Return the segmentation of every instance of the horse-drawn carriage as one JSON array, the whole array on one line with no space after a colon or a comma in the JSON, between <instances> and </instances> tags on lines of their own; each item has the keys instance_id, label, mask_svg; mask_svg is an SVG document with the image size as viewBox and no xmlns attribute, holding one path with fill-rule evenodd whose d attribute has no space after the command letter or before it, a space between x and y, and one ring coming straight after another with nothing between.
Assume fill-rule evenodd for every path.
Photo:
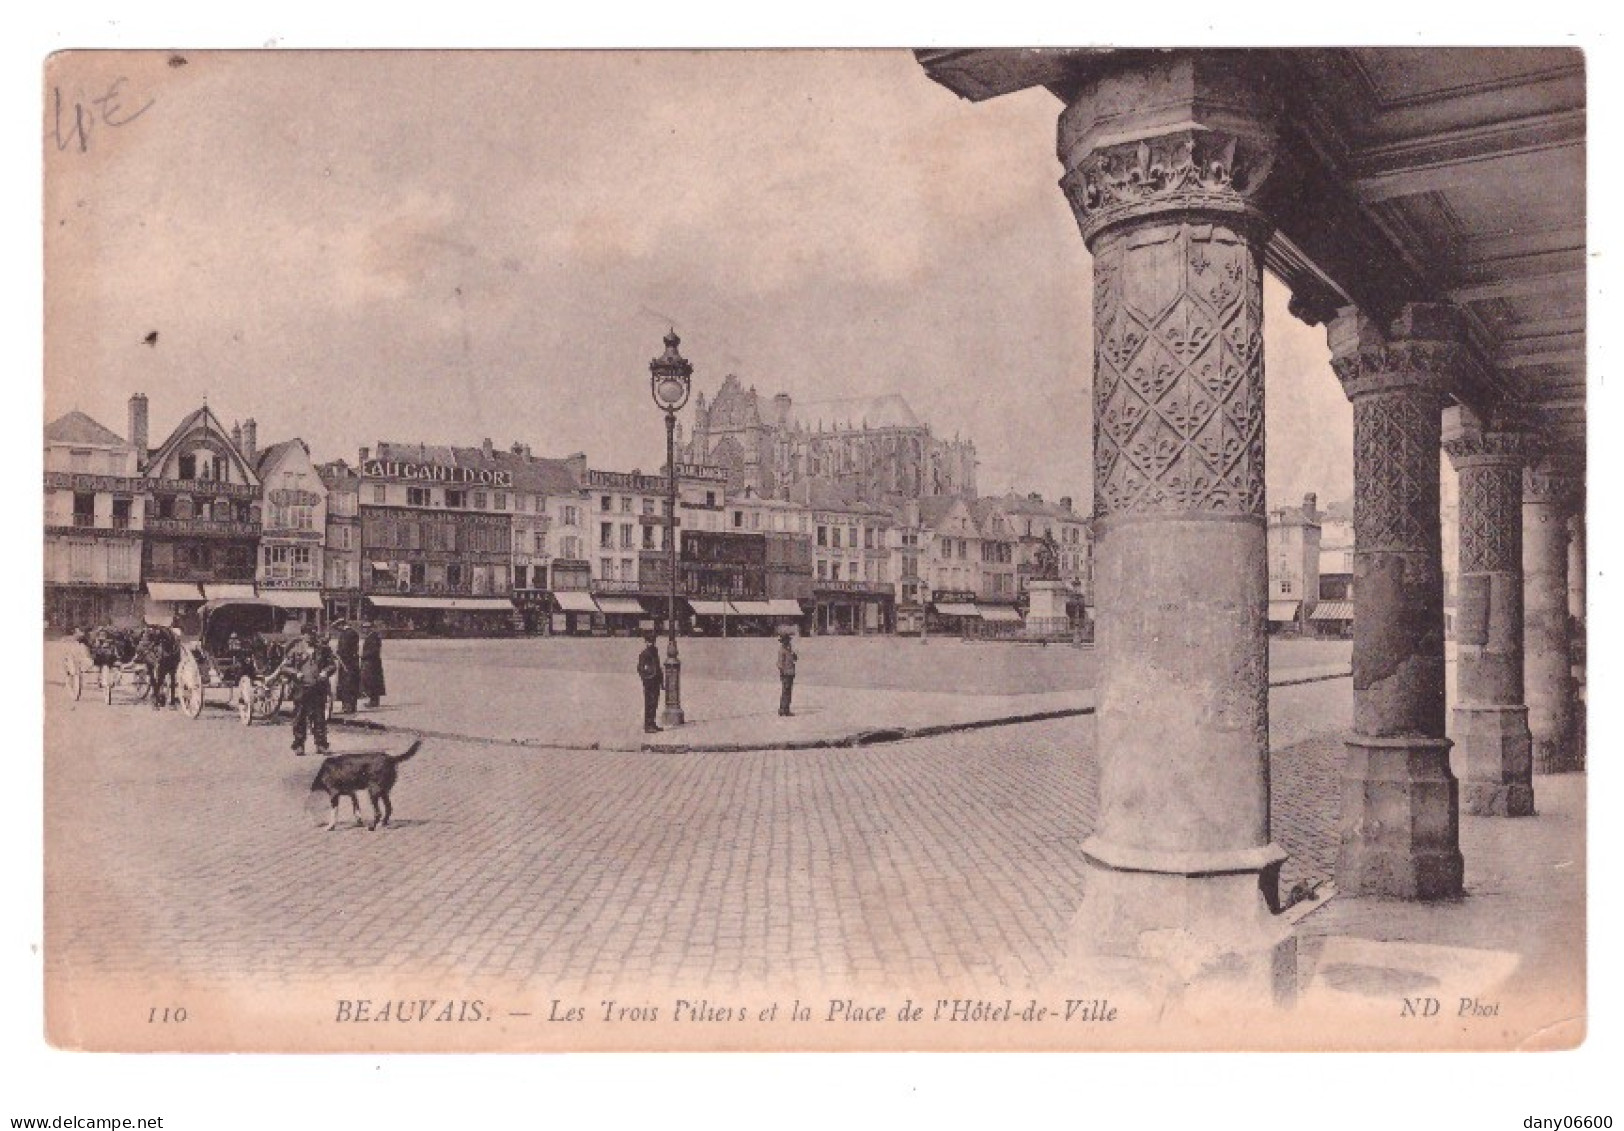
<instances>
[{"instance_id":1,"label":"horse-drawn carriage","mask_svg":"<svg viewBox=\"0 0 1624 1131\"><path fill-rule=\"evenodd\" d=\"M210 601L201 606L199 636L181 641L182 652L177 673L178 698L182 709L193 719L201 714L207 690L224 688L244 725L276 716L288 692L286 678L276 675L291 639L286 632L288 610L267 600L242 598Z\"/></svg>"},{"instance_id":2,"label":"horse-drawn carriage","mask_svg":"<svg viewBox=\"0 0 1624 1131\"><path fill-rule=\"evenodd\" d=\"M80 699L87 683L93 675L105 702L113 704L116 689L127 684L137 703L143 701L152 693L149 669L140 652L144 630L130 620L78 631L73 639L83 649L71 651L63 658L65 685L72 699Z\"/></svg>"}]
</instances>

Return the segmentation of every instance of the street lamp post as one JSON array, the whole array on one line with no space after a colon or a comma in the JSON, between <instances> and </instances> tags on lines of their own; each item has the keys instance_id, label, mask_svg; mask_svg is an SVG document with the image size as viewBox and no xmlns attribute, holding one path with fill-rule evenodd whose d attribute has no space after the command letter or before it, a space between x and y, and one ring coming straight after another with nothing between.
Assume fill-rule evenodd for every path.
<instances>
[{"instance_id":1,"label":"street lamp post","mask_svg":"<svg viewBox=\"0 0 1624 1131\"><path fill-rule=\"evenodd\" d=\"M680 340L673 329L664 337L665 353L650 363L651 393L656 404L665 414L667 446L668 506L665 528L669 556L670 584L667 624L668 646L665 664L665 705L661 718L663 728L685 724L680 692L681 668L677 637L678 563L677 528L677 472L675 458L675 433L676 415L687 403L691 388L692 366L678 351Z\"/></svg>"}]
</instances>

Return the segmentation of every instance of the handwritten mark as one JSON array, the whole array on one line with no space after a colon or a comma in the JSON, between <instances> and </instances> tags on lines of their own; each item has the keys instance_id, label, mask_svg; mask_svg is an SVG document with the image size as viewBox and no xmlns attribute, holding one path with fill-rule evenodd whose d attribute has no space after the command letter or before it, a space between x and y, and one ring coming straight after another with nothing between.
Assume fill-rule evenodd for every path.
<instances>
[{"instance_id":1,"label":"handwritten mark","mask_svg":"<svg viewBox=\"0 0 1624 1131\"><path fill-rule=\"evenodd\" d=\"M114 80L102 95L87 101L73 100L71 106L66 104L60 87L53 87L53 121L51 134L60 153L77 143L79 153L87 152L92 134L99 123L115 129L133 122L154 105L156 100L151 98L134 110L127 109L123 88L128 80L122 76Z\"/></svg>"},{"instance_id":2,"label":"handwritten mark","mask_svg":"<svg viewBox=\"0 0 1624 1131\"><path fill-rule=\"evenodd\" d=\"M177 68L188 64L188 60L182 55L177 54L169 57L168 61L168 65L173 68Z\"/></svg>"},{"instance_id":3,"label":"handwritten mark","mask_svg":"<svg viewBox=\"0 0 1624 1131\"><path fill-rule=\"evenodd\" d=\"M155 330L148 333L142 340L142 344L155 348L159 338L159 332Z\"/></svg>"}]
</instances>

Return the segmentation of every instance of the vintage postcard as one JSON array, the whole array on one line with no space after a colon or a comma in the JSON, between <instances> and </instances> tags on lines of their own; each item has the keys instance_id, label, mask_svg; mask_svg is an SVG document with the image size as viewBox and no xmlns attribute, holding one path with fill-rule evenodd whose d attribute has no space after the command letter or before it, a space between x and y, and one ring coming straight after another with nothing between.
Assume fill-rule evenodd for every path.
<instances>
[{"instance_id":1,"label":"vintage postcard","mask_svg":"<svg viewBox=\"0 0 1624 1131\"><path fill-rule=\"evenodd\" d=\"M1572 1049L1586 1037L1586 57L1571 47L714 51L65 51L44 62L44 1026L66 1050L205 1051Z\"/></svg>"}]
</instances>

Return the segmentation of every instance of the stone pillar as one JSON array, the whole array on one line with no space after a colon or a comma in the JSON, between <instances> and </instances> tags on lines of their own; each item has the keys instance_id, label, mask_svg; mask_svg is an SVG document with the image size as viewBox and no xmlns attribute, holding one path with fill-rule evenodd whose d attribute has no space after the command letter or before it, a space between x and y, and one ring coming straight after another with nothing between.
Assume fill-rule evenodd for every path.
<instances>
[{"instance_id":1,"label":"stone pillar","mask_svg":"<svg viewBox=\"0 0 1624 1131\"><path fill-rule=\"evenodd\" d=\"M1546 460L1525 470L1523 479L1525 674L1525 689L1533 741L1533 767L1537 773L1568 772L1584 768L1576 734L1568 613L1568 549L1567 526L1580 479L1574 470L1555 460Z\"/></svg>"},{"instance_id":2,"label":"stone pillar","mask_svg":"<svg viewBox=\"0 0 1624 1131\"><path fill-rule=\"evenodd\" d=\"M1270 837L1267 684L1262 257L1270 226L1249 200L1269 168L1274 140L1269 98L1255 84L1257 68L1220 54L1174 54L1090 82L1061 115L1058 150L1066 172L1061 182L1093 256L1095 555L1099 813L1093 835L1083 844L1089 883L1073 939L1073 955L1179 953L1178 969L1191 979L1257 986L1273 974L1278 871L1285 856Z\"/></svg>"},{"instance_id":3,"label":"stone pillar","mask_svg":"<svg viewBox=\"0 0 1624 1131\"><path fill-rule=\"evenodd\" d=\"M1568 562L1568 609L1570 617L1582 623L1586 617L1586 597L1585 518L1582 512L1573 514L1569 521Z\"/></svg>"},{"instance_id":4,"label":"stone pillar","mask_svg":"<svg viewBox=\"0 0 1624 1131\"><path fill-rule=\"evenodd\" d=\"M1587 764L1587 640L1588 636L1586 606L1586 525L1581 496L1577 513L1569 521L1568 590L1570 666L1575 708L1573 732L1577 755L1581 764Z\"/></svg>"},{"instance_id":5,"label":"stone pillar","mask_svg":"<svg viewBox=\"0 0 1624 1131\"><path fill-rule=\"evenodd\" d=\"M1529 432L1484 420L1465 407L1445 410L1444 445L1459 475L1458 595L1455 634L1457 649L1457 704L1453 714L1452 736L1464 771L1463 804L1468 814L1490 816L1527 816L1533 814L1532 745L1523 693L1522 473L1536 439Z\"/></svg>"},{"instance_id":6,"label":"stone pillar","mask_svg":"<svg viewBox=\"0 0 1624 1131\"><path fill-rule=\"evenodd\" d=\"M1458 787L1449 765L1450 742L1445 736L1445 670L1439 500L1441 401L1465 362L1458 315L1446 306L1412 305L1384 332L1355 309L1345 309L1330 326L1331 363L1353 404L1355 477L1354 520L1354 731L1347 743L1337 884L1345 893L1431 899L1461 894L1463 873L1458 834Z\"/></svg>"}]
</instances>

